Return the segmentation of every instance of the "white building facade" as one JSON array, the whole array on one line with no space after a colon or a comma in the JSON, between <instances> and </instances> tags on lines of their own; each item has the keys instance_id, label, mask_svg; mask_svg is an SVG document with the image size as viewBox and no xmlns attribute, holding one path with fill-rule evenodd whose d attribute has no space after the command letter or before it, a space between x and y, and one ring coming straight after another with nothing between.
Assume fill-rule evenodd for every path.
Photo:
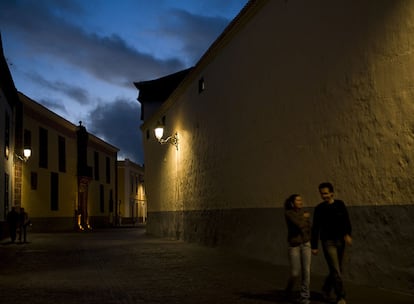
<instances>
[{"instance_id":1,"label":"white building facade","mask_svg":"<svg viewBox=\"0 0 414 304\"><path fill-rule=\"evenodd\" d=\"M146 222L147 212L147 206L145 193L144 172L143 166L141 166L128 159L123 160L119 160L117 168L118 172L118 205L119 211L118 213L120 225L131 225L142 224Z\"/></svg>"}]
</instances>

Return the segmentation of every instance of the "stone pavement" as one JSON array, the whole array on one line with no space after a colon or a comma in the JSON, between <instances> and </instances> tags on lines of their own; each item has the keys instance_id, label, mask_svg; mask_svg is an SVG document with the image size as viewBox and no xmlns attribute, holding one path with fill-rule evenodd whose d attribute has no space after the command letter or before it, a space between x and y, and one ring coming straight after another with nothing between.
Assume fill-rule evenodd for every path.
<instances>
[{"instance_id":1,"label":"stone pavement","mask_svg":"<svg viewBox=\"0 0 414 304\"><path fill-rule=\"evenodd\" d=\"M4 240L0 244L0 303L26 304L47 303L72 304L81 303L85 304L176 303L289 303L282 297L287 275L287 268L238 256L216 249L169 239L154 238L146 235L145 228L119 228L81 233L59 233L53 234L29 233L27 244L11 244ZM369 287L359 286L347 281L348 303L355 304L379 303L396 304L414 304L414 296ZM314 276L312 280L312 290L318 291L321 284L322 278ZM312 292L312 303L323 303L318 292Z\"/></svg>"}]
</instances>

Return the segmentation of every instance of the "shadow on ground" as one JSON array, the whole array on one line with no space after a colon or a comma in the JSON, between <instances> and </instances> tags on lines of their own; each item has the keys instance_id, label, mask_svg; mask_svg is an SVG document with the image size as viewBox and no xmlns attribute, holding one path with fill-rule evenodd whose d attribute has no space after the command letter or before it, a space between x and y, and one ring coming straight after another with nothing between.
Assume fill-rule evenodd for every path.
<instances>
[{"instance_id":1,"label":"shadow on ground","mask_svg":"<svg viewBox=\"0 0 414 304\"><path fill-rule=\"evenodd\" d=\"M238 294L243 298L259 301L263 301L275 303L284 304L298 303L297 299L299 298L299 294L289 297L286 294L285 290L281 289L282 290L275 290L264 293L248 293L248 292ZM324 300L322 293L318 292L311 292L310 300L314 303L331 303L331 302Z\"/></svg>"}]
</instances>

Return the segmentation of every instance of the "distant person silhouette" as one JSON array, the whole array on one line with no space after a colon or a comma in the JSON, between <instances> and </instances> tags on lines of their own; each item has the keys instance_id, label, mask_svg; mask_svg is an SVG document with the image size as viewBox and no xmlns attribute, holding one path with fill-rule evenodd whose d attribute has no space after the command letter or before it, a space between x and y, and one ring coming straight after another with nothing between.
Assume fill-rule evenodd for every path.
<instances>
[{"instance_id":1,"label":"distant person silhouette","mask_svg":"<svg viewBox=\"0 0 414 304\"><path fill-rule=\"evenodd\" d=\"M16 240L17 229L19 221L19 214L16 210L16 207L12 207L11 211L7 214L7 219L9 230L10 238L12 243L14 243Z\"/></svg>"},{"instance_id":2,"label":"distant person silhouette","mask_svg":"<svg viewBox=\"0 0 414 304\"><path fill-rule=\"evenodd\" d=\"M27 227L30 223L29 219L28 214L29 213L25 212L24 208L20 208L19 221L19 226L20 230L19 231L19 242L22 242L22 235L23 237L23 242L26 243L27 241Z\"/></svg>"}]
</instances>

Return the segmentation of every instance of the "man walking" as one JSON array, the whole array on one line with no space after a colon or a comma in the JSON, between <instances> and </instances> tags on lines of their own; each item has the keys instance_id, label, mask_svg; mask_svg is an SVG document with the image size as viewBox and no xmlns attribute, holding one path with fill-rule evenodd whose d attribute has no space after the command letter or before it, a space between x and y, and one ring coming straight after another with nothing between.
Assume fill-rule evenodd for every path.
<instances>
[{"instance_id":1,"label":"man walking","mask_svg":"<svg viewBox=\"0 0 414 304\"><path fill-rule=\"evenodd\" d=\"M345 294L342 277L343 269L343 259L346 245L352 245L352 240L351 235L352 229L347 209L343 201L334 199L334 189L332 184L327 182L319 184L319 191L323 201L315 208L312 227L311 242L312 254L318 255L318 243L320 238L324 255L329 269L329 273L323 286L323 292L328 298L333 288L336 294L336 299L338 304L345 304Z\"/></svg>"}]
</instances>

